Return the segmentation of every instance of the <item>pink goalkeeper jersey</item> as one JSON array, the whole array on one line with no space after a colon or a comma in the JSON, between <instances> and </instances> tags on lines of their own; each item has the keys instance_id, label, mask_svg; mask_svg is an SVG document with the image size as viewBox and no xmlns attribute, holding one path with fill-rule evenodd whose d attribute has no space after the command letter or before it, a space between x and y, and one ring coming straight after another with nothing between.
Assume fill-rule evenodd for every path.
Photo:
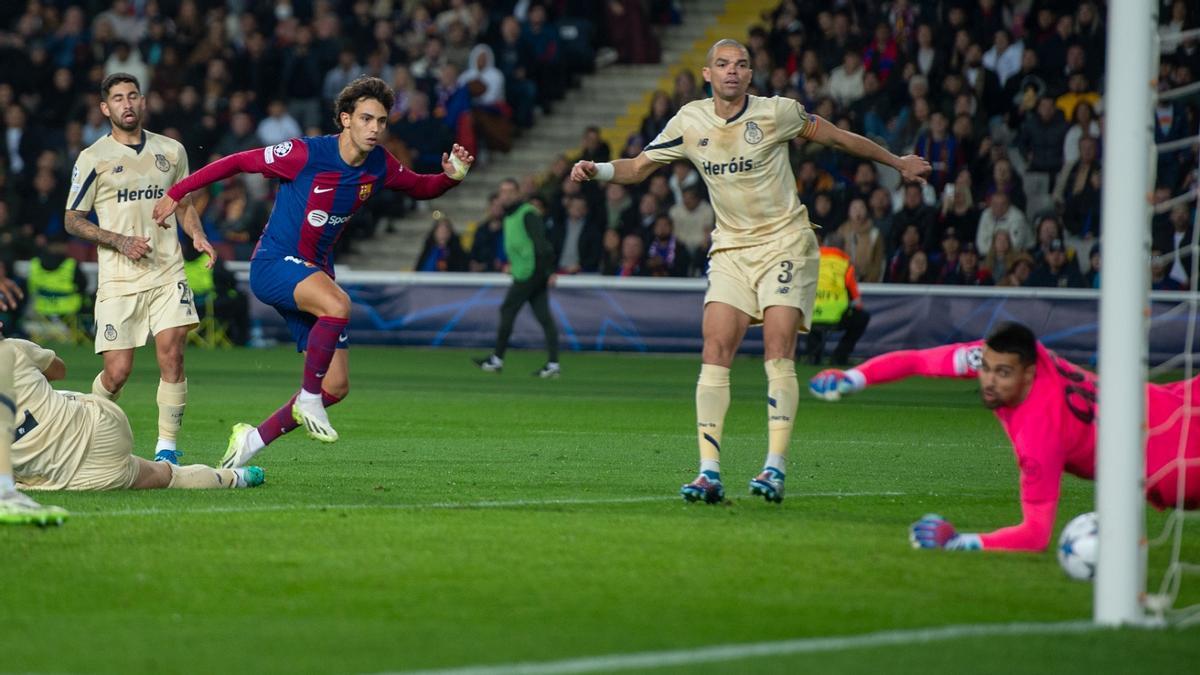
<instances>
[{"instance_id":1,"label":"pink goalkeeper jersey","mask_svg":"<svg viewBox=\"0 0 1200 675\"><path fill-rule=\"evenodd\" d=\"M1020 471L1020 487L1023 517L1022 524L981 535L984 548L1019 550L1043 550L1050 541L1060 489L1060 478L1063 471L1091 480L1095 471L1095 423L1096 377L1054 354L1039 344L1034 384L1027 398L1019 405L994 411L1011 441ZM863 375L868 386L913 376L976 378L981 359L983 340L922 350L893 352L872 359L855 369Z\"/></svg>"},{"instance_id":2,"label":"pink goalkeeper jersey","mask_svg":"<svg viewBox=\"0 0 1200 675\"><path fill-rule=\"evenodd\" d=\"M1035 380L1029 396L1018 406L994 411L1010 439L1019 465L1023 523L980 535L984 548L1015 550L1043 550L1051 538L1063 471L1090 480L1095 476L1096 438L1096 376L1055 355L1039 343ZM1146 450L1146 500L1159 509L1181 505L1188 510L1200 507L1200 375L1189 380L1163 384L1147 384L1146 393L1148 435ZM893 352L871 359L855 369L868 387L913 376L975 378L982 358L983 340L922 350Z\"/></svg>"}]
</instances>

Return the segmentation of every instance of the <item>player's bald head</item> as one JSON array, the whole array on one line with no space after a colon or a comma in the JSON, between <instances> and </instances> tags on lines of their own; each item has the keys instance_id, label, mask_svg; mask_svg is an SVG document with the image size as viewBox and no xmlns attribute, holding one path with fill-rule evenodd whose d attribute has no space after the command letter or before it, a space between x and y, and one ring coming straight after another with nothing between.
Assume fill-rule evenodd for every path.
<instances>
[{"instance_id":1,"label":"player's bald head","mask_svg":"<svg viewBox=\"0 0 1200 675\"><path fill-rule=\"evenodd\" d=\"M706 56L705 63L709 67L713 66L714 60L718 52L724 48L734 48L740 50L748 62L750 58L748 48L738 41L733 39L726 38L719 40L712 45L708 51Z\"/></svg>"}]
</instances>

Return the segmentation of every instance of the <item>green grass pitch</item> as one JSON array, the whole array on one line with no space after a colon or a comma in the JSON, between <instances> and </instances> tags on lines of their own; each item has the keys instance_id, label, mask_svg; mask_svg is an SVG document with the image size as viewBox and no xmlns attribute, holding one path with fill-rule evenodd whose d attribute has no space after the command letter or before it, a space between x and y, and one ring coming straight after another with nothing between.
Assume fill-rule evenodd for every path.
<instances>
[{"instance_id":1,"label":"green grass pitch","mask_svg":"<svg viewBox=\"0 0 1200 675\"><path fill-rule=\"evenodd\" d=\"M941 512L966 532L990 529L1019 520L1015 460L998 424L979 404L973 382L911 381L869 391L835 405L801 399L785 501L780 507L752 499L744 491L766 454L765 379L759 358L738 358L724 437L723 474L732 503L717 507L682 504L676 492L696 471L693 405L696 356L566 355L562 380L531 378L541 354L512 353L501 376L479 373L462 350L355 348L350 398L330 413L343 439L327 447L293 433L259 455L268 483L258 490L41 495L74 513L64 528L0 528L1 672L358 673L549 661L954 625L1063 621L1090 617L1092 586L1067 580L1052 555L952 553L911 550L905 528L925 512ZM973 638L731 660L647 671L780 672L1189 672L1200 660L1200 628L1187 630L1096 632L1073 635ZM298 386L301 357L281 349L187 353L191 397L180 443L188 462L216 462L234 421L259 422ZM144 349L123 398L142 456L151 455L156 427L154 352ZM70 373L62 388L87 390L100 362L87 349L63 349ZM1092 507L1093 485L1067 476L1057 526ZM1184 558L1200 562L1200 521L1190 520ZM1183 603L1200 602L1200 577L1185 578ZM1152 552L1152 585L1158 581L1167 553ZM1164 516L1150 510L1148 530L1157 534Z\"/></svg>"}]
</instances>

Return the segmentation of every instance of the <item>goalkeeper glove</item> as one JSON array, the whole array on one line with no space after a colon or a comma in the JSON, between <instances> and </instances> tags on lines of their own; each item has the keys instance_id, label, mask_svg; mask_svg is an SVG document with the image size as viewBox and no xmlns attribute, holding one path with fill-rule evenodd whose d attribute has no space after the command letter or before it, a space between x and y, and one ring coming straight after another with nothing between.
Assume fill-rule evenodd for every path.
<instances>
[{"instance_id":1,"label":"goalkeeper glove","mask_svg":"<svg viewBox=\"0 0 1200 675\"><path fill-rule=\"evenodd\" d=\"M834 369L828 369L820 372L809 380L809 392L818 398L831 402L838 401L843 394L849 394L861 390L864 386L858 383L845 371Z\"/></svg>"},{"instance_id":2,"label":"goalkeeper glove","mask_svg":"<svg viewBox=\"0 0 1200 675\"><path fill-rule=\"evenodd\" d=\"M937 514L927 514L910 527L909 539L911 544L914 548L939 548L947 550L982 550L982 544L978 534L959 534L951 523Z\"/></svg>"}]
</instances>

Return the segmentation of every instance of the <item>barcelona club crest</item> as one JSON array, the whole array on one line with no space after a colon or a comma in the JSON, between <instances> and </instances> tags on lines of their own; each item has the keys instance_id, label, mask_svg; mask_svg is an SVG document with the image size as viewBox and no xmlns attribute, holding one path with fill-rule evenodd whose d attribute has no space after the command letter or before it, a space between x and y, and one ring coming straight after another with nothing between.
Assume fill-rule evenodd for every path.
<instances>
[{"instance_id":1,"label":"barcelona club crest","mask_svg":"<svg viewBox=\"0 0 1200 675\"><path fill-rule=\"evenodd\" d=\"M368 199L372 193L373 187L372 183L361 184L359 190L358 197L360 201L364 201Z\"/></svg>"},{"instance_id":2,"label":"barcelona club crest","mask_svg":"<svg viewBox=\"0 0 1200 675\"><path fill-rule=\"evenodd\" d=\"M755 122L751 121L747 122L744 134L744 140L751 145L757 144L763 140L764 134L760 127Z\"/></svg>"},{"instance_id":3,"label":"barcelona club crest","mask_svg":"<svg viewBox=\"0 0 1200 675\"><path fill-rule=\"evenodd\" d=\"M155 154L155 167L164 173L170 171L170 164L164 154Z\"/></svg>"}]
</instances>

